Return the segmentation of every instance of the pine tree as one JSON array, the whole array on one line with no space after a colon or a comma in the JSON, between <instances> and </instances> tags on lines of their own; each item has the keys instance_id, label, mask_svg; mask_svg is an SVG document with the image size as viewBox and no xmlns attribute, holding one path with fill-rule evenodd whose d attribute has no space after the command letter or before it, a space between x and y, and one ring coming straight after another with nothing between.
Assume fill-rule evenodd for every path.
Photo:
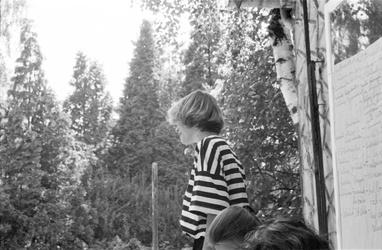
<instances>
[{"instance_id":1,"label":"pine tree","mask_svg":"<svg viewBox=\"0 0 382 250\"><path fill-rule=\"evenodd\" d=\"M52 194L42 183L42 179L48 169L48 156L42 152L49 149L48 143L49 139L45 138L45 133L53 121L50 116L55 106L46 86L43 72L41 68L42 57L38 43L36 34L32 32L29 22L25 22L21 35L22 50L15 70L15 75L12 79L13 88L9 91L7 120L4 126L5 130L5 136L4 140L5 148L1 153L1 158L5 160L2 167L4 184L7 188L6 192L9 196L7 206L2 206L1 216L10 226L1 242L6 246L11 248L25 247L25 245L39 246L41 242L51 243L52 237L43 230L48 230L53 234L60 232L64 221L55 221L56 217L49 213L58 211L55 190ZM53 224L49 218L54 219Z\"/></svg>"},{"instance_id":2,"label":"pine tree","mask_svg":"<svg viewBox=\"0 0 382 250\"><path fill-rule=\"evenodd\" d=\"M74 208L69 202L74 197L81 198L83 194L74 192L72 186L76 187L79 179L88 167L91 156L81 157L88 151L75 142L69 130L69 121L60 111L53 94L47 87L43 72L41 68L42 56L37 40L37 35L31 31L30 23L26 23L21 34L22 51L20 56L17 60L17 65L9 94L7 111L2 113L1 131L2 129L0 156L0 167L2 171L2 184L0 188L3 192L0 197L0 220L2 224L0 236L0 249L17 249L21 248L36 249L56 249L58 245L63 246L77 237L68 226L68 216Z\"/></svg>"},{"instance_id":3,"label":"pine tree","mask_svg":"<svg viewBox=\"0 0 382 250\"><path fill-rule=\"evenodd\" d=\"M164 120L164 115L160 112L157 94L157 82L154 77L154 44L151 25L148 21L143 21L141 28L140 35L134 53L134 57L130 64L130 76L126 79L123 96L120 100L119 119L112 133L115 139L115 144L111 151L111 167L123 175L132 177L138 173L146 173L148 175L151 164L155 159L154 155L158 146L155 141L155 131L157 126Z\"/></svg>"},{"instance_id":4,"label":"pine tree","mask_svg":"<svg viewBox=\"0 0 382 250\"><path fill-rule=\"evenodd\" d=\"M149 244L151 240L150 213L150 189L151 165L153 161L158 159L159 141L156 135L159 125L166 120L160 110L157 93L157 82L154 76L154 43L151 24L147 21L143 21L139 37L130 66L130 74L125 83L123 95L120 100L119 117L111 133L112 144L103 159L108 167L107 174L94 178L94 183L98 188L91 191L92 205L96 209L99 222L95 230L95 237L100 240L105 238L109 239L117 235L126 241L133 237L137 238L145 244ZM105 183L101 187L98 183Z\"/></svg>"},{"instance_id":5,"label":"pine tree","mask_svg":"<svg viewBox=\"0 0 382 250\"><path fill-rule=\"evenodd\" d=\"M17 60L17 65L15 71L15 75L12 79L13 84L12 89L8 91L9 97L9 103L8 120L6 125L7 133L7 142L10 143L13 141L16 148L22 148L24 140L30 141L31 144L37 143L39 146L31 150L36 153L35 157L40 159L40 155L36 149L41 147L41 138L38 138L43 126L42 116L44 111L40 109L42 106L40 101L46 90L45 82L41 66L42 58L35 34L31 31L31 27L29 23L25 23L21 36L21 41L23 48L21 55ZM20 171L26 175L31 174L15 167L8 170L11 172L10 176L17 176L12 171ZM37 172L40 167L39 160L38 160L36 166L28 165L31 171ZM18 166L22 167L22 163ZM19 153L17 151L13 153Z\"/></svg>"},{"instance_id":6,"label":"pine tree","mask_svg":"<svg viewBox=\"0 0 382 250\"><path fill-rule=\"evenodd\" d=\"M89 116L88 126L85 132L84 136L89 143L94 145L102 141L106 136L108 132L109 126L109 122L111 117L112 109L112 99L109 93L105 91L105 85L106 81L102 71L102 67L95 62L93 62L90 67L89 72L89 78L91 85L89 111L90 115Z\"/></svg>"},{"instance_id":7,"label":"pine tree","mask_svg":"<svg viewBox=\"0 0 382 250\"><path fill-rule=\"evenodd\" d=\"M15 42L19 40L19 32L13 32L17 30L19 31L22 25L24 12L26 8L26 0L1 0L0 3L0 105L5 103L7 95L7 91L10 86L10 80L14 65L13 64L15 55L19 48L20 44Z\"/></svg>"},{"instance_id":8,"label":"pine tree","mask_svg":"<svg viewBox=\"0 0 382 250\"><path fill-rule=\"evenodd\" d=\"M108 123L110 119L112 110L112 103L110 95L105 92L105 78L103 74L101 66L94 62L90 62L88 58L81 52L79 52L76 59L76 63L74 67L73 76L72 80L70 84L74 87L74 91L64 103L64 110L69 113L72 121L72 129L77 133L77 138L84 142L92 145L96 145L104 139L108 130Z\"/></svg>"},{"instance_id":9,"label":"pine tree","mask_svg":"<svg viewBox=\"0 0 382 250\"><path fill-rule=\"evenodd\" d=\"M76 132L78 136L82 136L85 131L85 127L84 120L86 105L86 87L88 81L88 77L87 73L88 69L88 60L82 52L77 52L76 62L74 68L72 80L69 84L74 87L74 91L72 95L65 101L63 107L65 112L69 112L72 122L71 128Z\"/></svg>"}]
</instances>

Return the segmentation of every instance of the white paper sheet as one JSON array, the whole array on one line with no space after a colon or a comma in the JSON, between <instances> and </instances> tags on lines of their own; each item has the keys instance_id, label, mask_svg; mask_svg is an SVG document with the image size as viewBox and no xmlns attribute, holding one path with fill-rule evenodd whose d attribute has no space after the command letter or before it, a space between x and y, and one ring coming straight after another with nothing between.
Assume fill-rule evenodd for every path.
<instances>
[{"instance_id":1,"label":"white paper sheet","mask_svg":"<svg viewBox=\"0 0 382 250\"><path fill-rule=\"evenodd\" d=\"M339 63L334 65L333 76L334 131L336 151L336 163L338 177L341 227L337 232L342 234L342 249L382 249L382 37L371 45L365 50Z\"/></svg>"}]
</instances>

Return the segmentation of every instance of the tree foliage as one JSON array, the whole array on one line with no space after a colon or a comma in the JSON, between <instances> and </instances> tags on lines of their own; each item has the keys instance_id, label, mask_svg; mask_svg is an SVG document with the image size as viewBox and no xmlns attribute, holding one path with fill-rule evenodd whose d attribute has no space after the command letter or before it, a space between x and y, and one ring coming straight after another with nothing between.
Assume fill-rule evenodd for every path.
<instances>
[{"instance_id":1,"label":"tree foliage","mask_svg":"<svg viewBox=\"0 0 382 250\"><path fill-rule=\"evenodd\" d=\"M218 52L220 45L220 39L221 33L219 23L220 25L220 17L218 9L216 7L218 1L212 0L207 1L193 1L190 4L191 13L190 20L192 30L191 35L191 42L185 54L183 62L185 66L185 79L182 84L182 90L181 95L183 96L196 89L203 89L204 86L213 87L216 81L219 77L218 68L221 63L221 56Z\"/></svg>"},{"instance_id":2,"label":"tree foliage","mask_svg":"<svg viewBox=\"0 0 382 250\"><path fill-rule=\"evenodd\" d=\"M292 214L296 215L301 213L300 196L298 151L297 144L297 136L281 93L277 84L274 68L271 48L263 42L265 34L260 30L267 17L261 12L254 10L241 10L228 19L230 23L228 32L226 50L230 51L226 60L228 72L221 99L227 124L226 133L232 142L245 167L249 184L249 192L252 205L256 211L265 216L273 216L277 214Z\"/></svg>"},{"instance_id":3,"label":"tree foliage","mask_svg":"<svg viewBox=\"0 0 382 250\"><path fill-rule=\"evenodd\" d=\"M160 112L157 93L157 82L154 76L154 43L151 25L148 21L143 21L141 28L140 36L137 42L133 58L130 64L130 75L126 80L123 95L120 101L119 114L119 118L116 125L113 129L112 133L115 143L110 152L112 159L111 167L113 168L123 176L129 176L130 178L141 172L149 173L151 164L155 159L155 152L158 145L155 141L155 132L156 128L164 119L164 115Z\"/></svg>"},{"instance_id":4,"label":"tree foliage","mask_svg":"<svg viewBox=\"0 0 382 250\"><path fill-rule=\"evenodd\" d=\"M4 104L6 97L6 92L10 85L10 80L13 69L13 62L15 55L15 50L19 48L19 44L18 33L17 35L11 32L13 30L22 26L23 21L23 17L22 15L25 10L26 0L2 0L0 3L0 103Z\"/></svg>"},{"instance_id":5,"label":"tree foliage","mask_svg":"<svg viewBox=\"0 0 382 250\"><path fill-rule=\"evenodd\" d=\"M160 187L159 196L167 198L159 206L160 222L162 233L160 239L162 243L168 242L180 248L183 241L178 225L175 229L180 214L181 198L186 181L185 174L187 170L186 166L188 162L174 132L165 121L163 111L159 104L158 89L158 81L154 74L154 42L150 22L144 21L141 27L140 36L136 44L135 55L130 64L130 75L126 80L124 92L120 102L119 117L112 131L112 144L110 150L105 156L105 162L108 168L109 177L104 177L106 182L111 177L114 181L116 175L120 176L120 184L114 195L104 189L113 188L113 181L103 187L99 194L106 192L113 200L104 208L98 211L117 211L112 218L105 219L111 213L106 213L102 215L105 227L101 232L109 232L109 238L117 234L122 241L134 237L148 245L151 240L151 213L150 209L151 197L151 165L155 160L159 166L159 173ZM119 223L111 225L113 220ZM134 195L129 198L126 194Z\"/></svg>"},{"instance_id":6,"label":"tree foliage","mask_svg":"<svg viewBox=\"0 0 382 250\"><path fill-rule=\"evenodd\" d=\"M213 88L220 87L217 82L223 82L223 89L218 96L220 102L226 118L226 134L246 168L251 204L259 214L268 217L278 214L299 215L301 210L299 167L297 144L297 136L278 85L275 72L271 49L267 42L267 35L265 27L268 21L268 12L252 9L245 9L230 11L221 11L215 1L193 1L188 3L186 8L189 12L192 31L190 44L184 55L184 79L181 83L180 97L195 89L208 87ZM216 88L215 93L220 92Z\"/></svg>"},{"instance_id":7,"label":"tree foliage","mask_svg":"<svg viewBox=\"0 0 382 250\"><path fill-rule=\"evenodd\" d=\"M95 157L89 146L75 140L74 135L70 130L70 122L67 116L61 112L52 92L47 87L46 82L42 69L42 56L36 34L32 32L30 24L26 23L21 33L22 50L15 69L15 75L12 79L12 87L9 92L8 104L1 117L1 141L3 146L0 151L1 185L0 229L1 248L8 249L56 249L60 247L64 249L82 249L82 244L86 239L83 235L90 235L91 227L84 222L88 215L84 216L76 212L86 203L83 185L86 174L95 162Z\"/></svg>"},{"instance_id":8,"label":"tree foliage","mask_svg":"<svg viewBox=\"0 0 382 250\"><path fill-rule=\"evenodd\" d=\"M156 38L155 40L157 47L163 48L169 45L178 45L177 37L180 27L181 19L183 15L189 12L189 1L181 0L145 0L143 1L132 1L139 3L142 9L149 10L157 17L154 22L154 27L155 34L153 34Z\"/></svg>"},{"instance_id":9,"label":"tree foliage","mask_svg":"<svg viewBox=\"0 0 382 250\"><path fill-rule=\"evenodd\" d=\"M7 104L0 109L0 166L1 172L0 197L0 249L19 249L138 249L151 244L151 163L158 162L159 188L159 235L160 249L181 249L189 240L182 235L178 222L192 158L186 155L175 131L165 120L165 112L173 100L198 88L215 89L226 119L225 133L246 168L251 203L257 212L265 216L300 213L300 198L297 147L297 137L276 80L270 47L265 44L266 34L263 27L268 14L254 10L222 11L217 8L218 1L185 1L149 0L142 3L166 17L162 24L143 22L120 101L115 125L111 128L111 102L104 88L106 82L100 65L90 60L81 52L77 53L71 84L74 90L64 103L62 112L47 86L42 69L42 57L36 36L27 25L21 35L23 48L17 63ZM190 19L191 30L189 47L184 51L175 40L180 19L173 14L187 12ZM223 83L221 92L216 87L218 82ZM172 49L164 48L170 44Z\"/></svg>"},{"instance_id":10,"label":"tree foliage","mask_svg":"<svg viewBox=\"0 0 382 250\"><path fill-rule=\"evenodd\" d=\"M1 165L4 196L5 200L2 203L0 215L3 225L1 235L2 247L9 249L22 248L27 246L33 249L48 249L48 246L55 246L63 236L65 224L65 218L61 212L64 209L59 200L59 178L57 165L53 164L59 151L54 149L60 142L57 136L59 121L53 97L47 88L43 73L41 69L42 56L36 38L36 34L32 32L29 23L25 23L21 35L22 50L15 71L15 75L12 80L12 87L9 93L9 102L3 125L4 136L2 140L4 147L1 151Z\"/></svg>"},{"instance_id":11,"label":"tree foliage","mask_svg":"<svg viewBox=\"0 0 382 250\"><path fill-rule=\"evenodd\" d=\"M64 103L64 111L69 113L72 121L72 128L76 133L79 140L92 145L97 145L106 137L108 129L109 121L111 117L112 107L112 103L110 95L105 90L105 79L100 65L95 62L90 62L88 58L81 52L78 52L73 72L73 77L70 84L75 88L73 92Z\"/></svg>"},{"instance_id":12,"label":"tree foliage","mask_svg":"<svg viewBox=\"0 0 382 250\"><path fill-rule=\"evenodd\" d=\"M333 15L331 15L332 29L333 29L332 36L332 46L335 59L335 64L359 52L381 37L382 29L382 19L381 15L382 11L382 7L378 1L363 0L356 3L345 3L335 10Z\"/></svg>"}]
</instances>

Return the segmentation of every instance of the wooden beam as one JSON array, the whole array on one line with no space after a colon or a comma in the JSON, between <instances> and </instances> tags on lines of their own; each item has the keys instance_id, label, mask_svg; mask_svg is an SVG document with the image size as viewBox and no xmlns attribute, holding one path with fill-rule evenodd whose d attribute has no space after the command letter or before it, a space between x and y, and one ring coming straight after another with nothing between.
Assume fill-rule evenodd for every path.
<instances>
[{"instance_id":1,"label":"wooden beam","mask_svg":"<svg viewBox=\"0 0 382 250\"><path fill-rule=\"evenodd\" d=\"M159 249L158 240L158 165L155 161L152 164L152 250L157 250Z\"/></svg>"},{"instance_id":2,"label":"wooden beam","mask_svg":"<svg viewBox=\"0 0 382 250\"><path fill-rule=\"evenodd\" d=\"M249 8L253 7L264 8L294 8L295 4L295 0L242 0L240 6L240 8ZM229 0L227 6L229 8L237 8L237 0Z\"/></svg>"},{"instance_id":3,"label":"wooden beam","mask_svg":"<svg viewBox=\"0 0 382 250\"><path fill-rule=\"evenodd\" d=\"M302 1L304 27L307 70L310 108L311 124L312 135L313 151L314 165L317 207L319 228L320 235L328 240L328 231L326 203L326 192L324 171L323 164L323 154L321 138L320 123L318 100L316 85L315 70L315 63L311 59L309 24L307 0Z\"/></svg>"}]
</instances>

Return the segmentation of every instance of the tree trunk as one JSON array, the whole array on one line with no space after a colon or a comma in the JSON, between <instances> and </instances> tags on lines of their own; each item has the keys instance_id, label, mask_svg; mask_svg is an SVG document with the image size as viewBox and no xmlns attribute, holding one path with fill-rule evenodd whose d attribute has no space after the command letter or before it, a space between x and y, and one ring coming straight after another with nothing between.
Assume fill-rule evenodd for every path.
<instances>
[{"instance_id":1,"label":"tree trunk","mask_svg":"<svg viewBox=\"0 0 382 250\"><path fill-rule=\"evenodd\" d=\"M297 94L297 90L295 76L295 66L292 41L290 29L292 28L290 16L290 9L273 9L271 12L272 17L268 28L271 38L276 70L277 78L280 84L280 89L283 95L286 104L291 116L294 126L298 124Z\"/></svg>"}]
</instances>

